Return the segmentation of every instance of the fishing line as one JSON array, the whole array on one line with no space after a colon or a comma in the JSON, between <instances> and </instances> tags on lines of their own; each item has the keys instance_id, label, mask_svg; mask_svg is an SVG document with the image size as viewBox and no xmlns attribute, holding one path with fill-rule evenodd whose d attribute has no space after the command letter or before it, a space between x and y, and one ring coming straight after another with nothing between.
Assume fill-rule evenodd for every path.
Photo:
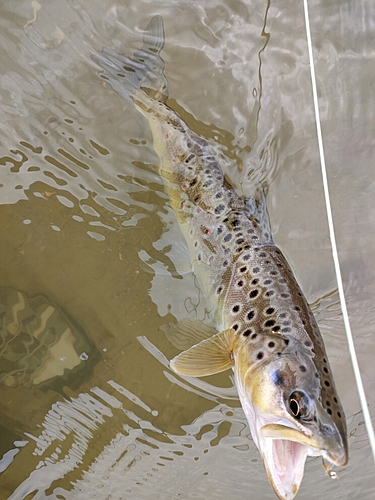
<instances>
[{"instance_id":1,"label":"fishing line","mask_svg":"<svg viewBox=\"0 0 375 500\"><path fill-rule=\"evenodd\" d=\"M335 236L327 177L320 120L314 64L313 57L307 0L303 0L307 40L311 75L313 98L315 114L318 142L324 192L332 252L341 306L349 350L363 414L365 424L374 460L375 462L375 437L364 389L358 363L347 309L343 285Z\"/></svg>"}]
</instances>

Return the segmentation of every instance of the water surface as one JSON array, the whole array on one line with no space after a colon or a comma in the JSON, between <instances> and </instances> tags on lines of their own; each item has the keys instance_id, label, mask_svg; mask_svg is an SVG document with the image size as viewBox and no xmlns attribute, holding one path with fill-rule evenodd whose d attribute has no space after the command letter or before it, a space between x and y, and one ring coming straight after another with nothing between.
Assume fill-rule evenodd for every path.
<instances>
[{"instance_id":1,"label":"water surface","mask_svg":"<svg viewBox=\"0 0 375 500\"><path fill-rule=\"evenodd\" d=\"M215 143L224 156L226 173L241 194L249 193L254 182L264 181L274 238L287 256L321 326L348 422L350 461L334 482L324 475L320 459L309 459L298 499L371 499L375 492L374 469L355 384L337 294L322 188L302 2L136 1L119 2L78 0L32 1L2 2L0 13L1 78L0 171L0 312L10 326L2 331L0 369L0 488L5 499L211 499L274 498L228 372L200 380L180 378L168 369L168 360L178 353L159 328L165 323L184 318L210 319L208 309L191 272L180 273L185 248L156 167L158 163L147 121L132 107L102 83L90 58L90 48L111 47L130 56L140 45L143 30L154 15L163 15L167 39L163 52L171 104L193 129ZM375 186L374 7L365 1L309 2L323 135L335 227L350 318L371 415L375 417L374 366Z\"/></svg>"}]
</instances>

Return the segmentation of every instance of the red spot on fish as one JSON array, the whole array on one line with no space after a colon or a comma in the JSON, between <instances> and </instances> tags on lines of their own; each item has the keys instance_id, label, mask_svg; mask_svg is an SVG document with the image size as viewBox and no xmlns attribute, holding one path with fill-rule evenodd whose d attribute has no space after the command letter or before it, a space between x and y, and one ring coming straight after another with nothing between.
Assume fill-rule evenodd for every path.
<instances>
[{"instance_id":1,"label":"red spot on fish","mask_svg":"<svg viewBox=\"0 0 375 500\"><path fill-rule=\"evenodd\" d=\"M185 189L183 190L187 189L187 184L186 183L182 183L181 185L182 189Z\"/></svg>"},{"instance_id":2,"label":"red spot on fish","mask_svg":"<svg viewBox=\"0 0 375 500\"><path fill-rule=\"evenodd\" d=\"M184 208L185 204L185 201L182 201L180 204L180 208Z\"/></svg>"},{"instance_id":3,"label":"red spot on fish","mask_svg":"<svg viewBox=\"0 0 375 500\"><path fill-rule=\"evenodd\" d=\"M177 163L179 161L176 159L171 160L175 163Z\"/></svg>"},{"instance_id":4,"label":"red spot on fish","mask_svg":"<svg viewBox=\"0 0 375 500\"><path fill-rule=\"evenodd\" d=\"M205 230L205 234L210 234L211 230L212 229L206 228Z\"/></svg>"},{"instance_id":5,"label":"red spot on fish","mask_svg":"<svg viewBox=\"0 0 375 500\"><path fill-rule=\"evenodd\" d=\"M199 207L197 207L197 213L200 213L201 212L201 208Z\"/></svg>"}]
</instances>

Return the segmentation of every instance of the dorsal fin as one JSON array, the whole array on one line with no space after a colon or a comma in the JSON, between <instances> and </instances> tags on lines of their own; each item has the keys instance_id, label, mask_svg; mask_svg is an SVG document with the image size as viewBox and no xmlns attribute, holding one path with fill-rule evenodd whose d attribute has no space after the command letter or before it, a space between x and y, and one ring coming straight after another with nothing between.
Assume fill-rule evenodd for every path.
<instances>
[{"instance_id":1,"label":"dorsal fin","mask_svg":"<svg viewBox=\"0 0 375 500\"><path fill-rule=\"evenodd\" d=\"M268 234L271 242L272 240L272 236L270 222L266 202L265 194L263 186L260 186L254 195L248 197L244 199L245 207L245 211L248 216L254 218L258 224L263 230L264 234Z\"/></svg>"}]
</instances>

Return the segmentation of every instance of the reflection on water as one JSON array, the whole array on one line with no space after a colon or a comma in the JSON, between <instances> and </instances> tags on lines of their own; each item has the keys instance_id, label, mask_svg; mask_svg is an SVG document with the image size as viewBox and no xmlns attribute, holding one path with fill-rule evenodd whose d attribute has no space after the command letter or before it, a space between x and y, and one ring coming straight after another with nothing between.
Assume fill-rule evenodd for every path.
<instances>
[{"instance_id":1,"label":"reflection on water","mask_svg":"<svg viewBox=\"0 0 375 500\"><path fill-rule=\"evenodd\" d=\"M228 372L201 381L171 374L167 362L177 353L160 328L163 324L186 318L210 321L210 312L189 269L189 259L157 170L150 130L141 114L100 83L89 56L91 47L110 47L130 55L139 46L143 29L155 14L163 15L166 32L165 59L171 105L195 131L206 137L222 157L225 171L240 193L246 194L260 178L269 186L267 200L275 240L288 256L319 320L348 419L350 460L335 482L325 477L319 460L309 459L299 498L370 499L375 491L373 467L346 344L333 271L320 176L302 4L282 2L163 2L125 2L73 0L43 2L23 0L0 6L2 69L0 80L0 218L1 281L0 296L0 488L5 499L67 499L244 498L273 498ZM374 80L373 5L359 1L352 5L340 0L309 6L326 156L337 238L351 321L371 414L375 416L373 346L375 213L374 144L375 104L371 85Z\"/></svg>"}]
</instances>

